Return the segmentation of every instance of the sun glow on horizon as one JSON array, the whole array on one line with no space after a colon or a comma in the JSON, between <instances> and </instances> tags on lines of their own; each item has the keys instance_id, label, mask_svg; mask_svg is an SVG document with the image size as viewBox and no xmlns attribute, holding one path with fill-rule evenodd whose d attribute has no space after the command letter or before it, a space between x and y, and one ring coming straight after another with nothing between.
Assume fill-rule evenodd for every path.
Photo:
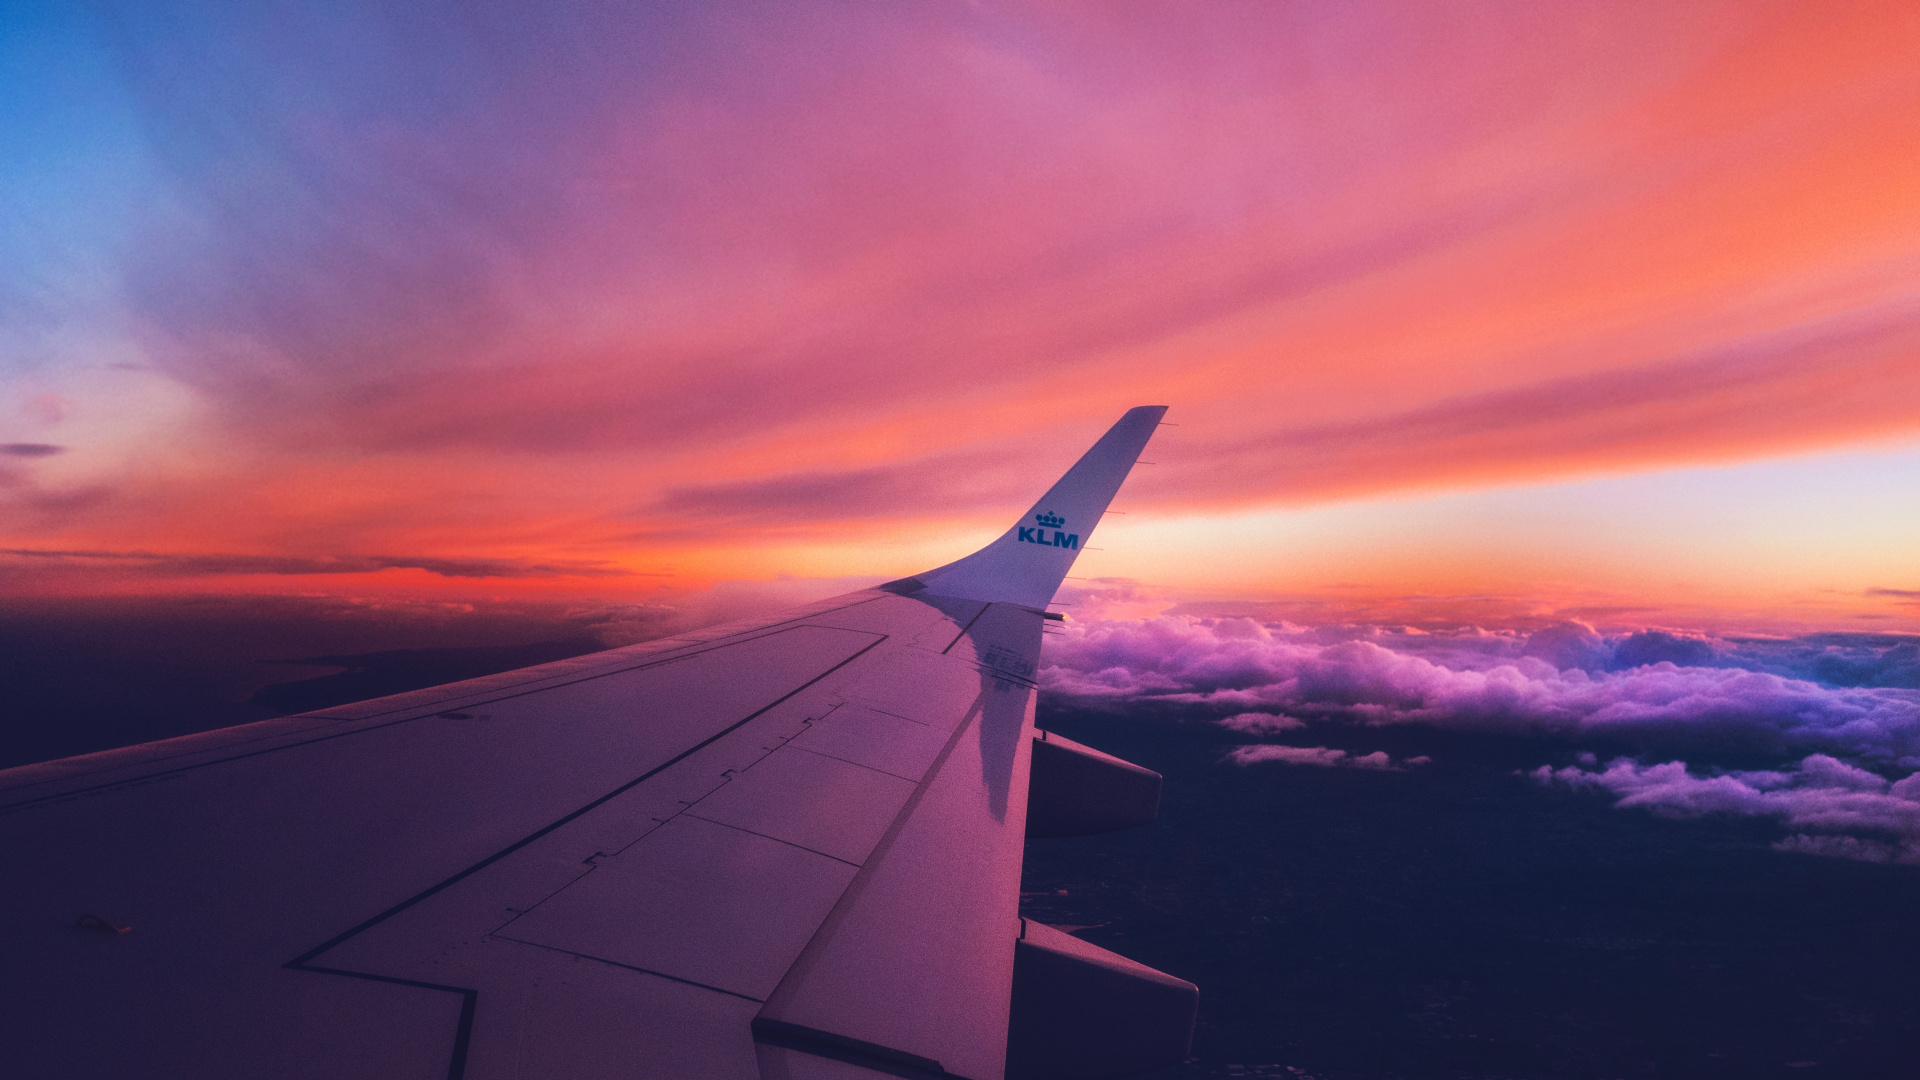
<instances>
[{"instance_id":1,"label":"sun glow on horizon","mask_svg":"<svg viewBox=\"0 0 1920 1080\"><path fill-rule=\"evenodd\" d=\"M1170 403L1172 419L1082 567L1188 597L1312 596L1373 611L1399 597L1502 596L1505 611L1616 610L1753 624L1913 627L1915 438L1920 438L1920 8L1889 2L1830 7L1718 1L1693 4L1301 4L1214 10L1206 19L1096 5L895 8L839 19L747 2L657 18L626 10L552 14L486 3L425 23L353 3L210 11L151 4L28 8L0 34L0 188L15 211L0 229L0 545L1 590L17 595L261 592L616 597L696 594L722 581L903 575L951 560L997 531L1128 405Z\"/></svg>"}]
</instances>

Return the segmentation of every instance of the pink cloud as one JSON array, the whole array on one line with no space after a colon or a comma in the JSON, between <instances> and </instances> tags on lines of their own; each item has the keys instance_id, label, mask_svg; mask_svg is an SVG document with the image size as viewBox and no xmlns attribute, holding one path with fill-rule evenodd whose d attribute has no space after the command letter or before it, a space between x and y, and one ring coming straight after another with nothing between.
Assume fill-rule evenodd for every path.
<instances>
[{"instance_id":1,"label":"pink cloud","mask_svg":"<svg viewBox=\"0 0 1920 1080\"><path fill-rule=\"evenodd\" d=\"M1920 769L1920 691L1905 686L1914 642L1904 636L1817 634L1798 639L1726 639L1664 630L1607 637L1582 624L1561 624L1533 631L1469 629L1433 632L1391 627L1267 625L1249 618L1160 617L1072 624L1048 642L1040 679L1049 691L1083 702L1160 702L1233 712L1217 722L1235 733L1256 736L1288 735L1329 723L1371 725L1425 724L1460 731L1549 733L1572 740L1623 735L1707 753L1773 753L1788 759L1777 769L1691 769L1683 759L1645 766L1626 756L1602 765L1586 751L1569 767L1542 766L1529 775L1545 786L1609 792L1621 807L1678 815L1724 814L1777 819L1790 831L1779 850L1878 861L1920 862L1920 770L1894 780L1864 767ZM1425 756L1396 761L1380 750L1360 757L1333 748L1257 744L1235 747L1227 759L1242 766L1263 763L1391 769L1427 764ZM1804 675L1893 679L1897 686L1837 686Z\"/></svg>"},{"instance_id":2,"label":"pink cloud","mask_svg":"<svg viewBox=\"0 0 1920 1080\"><path fill-rule=\"evenodd\" d=\"M1300 747L1263 744L1237 747L1228 753L1229 760L1241 765L1248 765L1266 762L1329 767L1351 763L1346 751L1321 746L1311 747Z\"/></svg>"},{"instance_id":3,"label":"pink cloud","mask_svg":"<svg viewBox=\"0 0 1920 1080\"><path fill-rule=\"evenodd\" d=\"M1784 673L1737 666L1682 666L1663 659L1615 671L1558 666L1532 654L1526 633L1481 631L1417 635L1370 628L1270 627L1251 620L1165 617L1071 625L1048 643L1042 684L1054 693L1085 700L1147 699L1277 715L1333 717L1366 724L1424 723L1465 730L1516 732L1546 731L1568 736L1631 736L1766 752L1817 749L1876 761L1920 766L1920 693L1899 687L1837 687ZM1614 653L1658 651L1659 641L1640 645L1636 634L1614 643Z\"/></svg>"},{"instance_id":4,"label":"pink cloud","mask_svg":"<svg viewBox=\"0 0 1920 1080\"><path fill-rule=\"evenodd\" d=\"M1346 767L1387 771L1402 771L1405 767L1429 764L1431 759L1423 755L1397 762L1384 751L1376 751L1363 755L1351 755L1346 751L1323 746L1299 747L1269 744L1255 744L1236 747L1228 753L1227 760L1242 766L1272 762L1327 767Z\"/></svg>"},{"instance_id":5,"label":"pink cloud","mask_svg":"<svg viewBox=\"0 0 1920 1080\"><path fill-rule=\"evenodd\" d=\"M1797 832L1775 845L1779 850L1879 861L1920 863L1920 772L1894 782L1823 754L1812 754L1790 769L1775 771L1732 771L1698 776L1682 760L1647 766L1628 758L1615 759L1603 769L1541 767L1529 775L1543 785L1603 790L1619 797L1617 806L1687 816L1714 814L1773 817Z\"/></svg>"},{"instance_id":6,"label":"pink cloud","mask_svg":"<svg viewBox=\"0 0 1920 1080\"><path fill-rule=\"evenodd\" d=\"M1306 728L1306 722L1297 718L1281 714L1254 712L1246 712L1224 718L1219 723L1223 726L1240 733L1252 735L1265 735Z\"/></svg>"}]
</instances>

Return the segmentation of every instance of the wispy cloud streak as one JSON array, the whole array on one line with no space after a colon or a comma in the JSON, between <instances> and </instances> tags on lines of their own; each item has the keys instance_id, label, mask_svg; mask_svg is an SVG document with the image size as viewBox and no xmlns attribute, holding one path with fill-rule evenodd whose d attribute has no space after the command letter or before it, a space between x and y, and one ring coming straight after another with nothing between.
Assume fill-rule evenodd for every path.
<instances>
[{"instance_id":1,"label":"wispy cloud streak","mask_svg":"<svg viewBox=\"0 0 1920 1080\"><path fill-rule=\"evenodd\" d=\"M125 552L77 550L0 549L0 559L46 566L71 565L96 568L107 564L125 572L162 577L190 577L240 575L294 576L363 574L392 569L417 569L443 577L479 579L484 578L613 577L632 576L633 572L591 564L542 565L507 560L388 556L299 557L237 554Z\"/></svg>"}]
</instances>

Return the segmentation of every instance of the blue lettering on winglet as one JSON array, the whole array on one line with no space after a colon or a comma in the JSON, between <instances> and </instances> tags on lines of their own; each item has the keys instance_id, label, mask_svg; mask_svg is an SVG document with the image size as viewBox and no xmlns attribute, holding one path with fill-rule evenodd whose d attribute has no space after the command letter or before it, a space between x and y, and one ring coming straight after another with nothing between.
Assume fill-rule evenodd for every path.
<instances>
[{"instance_id":1,"label":"blue lettering on winglet","mask_svg":"<svg viewBox=\"0 0 1920 1080\"><path fill-rule=\"evenodd\" d=\"M1040 527L1017 526L1017 541L1076 550L1080 547L1078 535L1059 531L1065 523L1064 519L1050 512L1035 515Z\"/></svg>"}]
</instances>

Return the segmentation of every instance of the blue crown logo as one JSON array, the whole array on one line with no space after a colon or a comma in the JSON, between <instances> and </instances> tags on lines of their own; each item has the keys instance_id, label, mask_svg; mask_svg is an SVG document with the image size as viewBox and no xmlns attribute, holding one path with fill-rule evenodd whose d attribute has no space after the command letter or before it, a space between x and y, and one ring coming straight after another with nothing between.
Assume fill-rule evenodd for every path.
<instances>
[{"instance_id":1,"label":"blue crown logo","mask_svg":"<svg viewBox=\"0 0 1920 1080\"><path fill-rule=\"evenodd\" d=\"M1048 528L1059 528L1065 525L1065 519L1049 512L1036 515L1036 519L1040 526Z\"/></svg>"}]
</instances>

